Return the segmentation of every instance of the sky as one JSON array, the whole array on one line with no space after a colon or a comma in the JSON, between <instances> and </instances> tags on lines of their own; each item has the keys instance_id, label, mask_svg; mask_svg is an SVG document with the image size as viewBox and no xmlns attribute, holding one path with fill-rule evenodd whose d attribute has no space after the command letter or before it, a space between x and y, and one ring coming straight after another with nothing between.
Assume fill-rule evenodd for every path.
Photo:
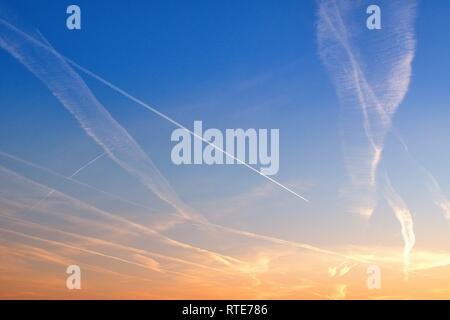
<instances>
[{"instance_id":1,"label":"sky","mask_svg":"<svg viewBox=\"0 0 450 320\"><path fill-rule=\"evenodd\" d=\"M418 1L238 1L76 1L81 10L81 31L66 28L68 1L0 1L0 297L8 299L26 298L249 299L447 299L450 291L450 201L449 144L450 59L450 2L442 0ZM177 126L145 107L152 107L192 131L196 119L206 128L280 129L280 166L277 174L269 177L310 201L306 202L243 165L176 165L170 160L174 142L169 138ZM66 289L66 267L77 264L82 270L82 290ZM381 8L382 30L367 30L367 7L375 3ZM367 267L375 265L381 269L381 289L367 289Z\"/></svg>"}]
</instances>

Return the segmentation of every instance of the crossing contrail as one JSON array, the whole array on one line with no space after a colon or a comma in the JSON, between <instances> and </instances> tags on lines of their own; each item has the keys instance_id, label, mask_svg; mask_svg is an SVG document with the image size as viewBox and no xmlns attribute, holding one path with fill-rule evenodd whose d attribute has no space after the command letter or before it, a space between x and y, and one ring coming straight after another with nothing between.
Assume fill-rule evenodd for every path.
<instances>
[{"instance_id":1,"label":"crossing contrail","mask_svg":"<svg viewBox=\"0 0 450 320\"><path fill-rule=\"evenodd\" d=\"M389 177L385 175L383 190L385 192L385 196L390 206L394 212L396 217L401 225L401 231L404 241L404 250L403 254L404 262L405 276L408 277L408 269L410 265L410 258L412 250L415 244L416 239L414 231L414 225L411 213L403 199L399 196L392 186Z\"/></svg>"},{"instance_id":2,"label":"crossing contrail","mask_svg":"<svg viewBox=\"0 0 450 320\"><path fill-rule=\"evenodd\" d=\"M104 152L94 158L83 165L69 176L68 178L70 179L75 177L78 174L101 158L105 155L106 155L106 152ZM44 197L39 200L33 205L29 208L32 209L33 209L37 207L43 202L49 198L56 190L54 189L52 190L50 190ZM61 185L58 187L61 187L64 182L64 180Z\"/></svg>"},{"instance_id":3,"label":"crossing contrail","mask_svg":"<svg viewBox=\"0 0 450 320\"><path fill-rule=\"evenodd\" d=\"M61 62L66 62L86 74L99 81L113 90L178 127L184 130L196 138L202 141L223 154L233 159L244 166L297 197L309 203L308 199L302 196L283 184L261 172L237 157L192 131L177 121L137 98L95 73L80 65L56 51L53 47L40 41L6 21L0 18L0 22L15 33L38 46L44 50L44 54L50 54L50 58L56 58L55 62L60 64L59 67L67 72L71 77L69 80L76 81L81 88L89 97L91 103L95 104L97 108L105 109L96 99L78 75ZM58 84L54 83L49 85L49 78L42 79L43 74L40 74L38 68L28 61L24 52L18 52L19 48L15 47L12 43L11 38L9 43L3 39L0 45L23 63L51 89L56 89ZM84 129L105 148L110 157L114 159L118 155L107 149L107 145L104 145L104 141L97 135L95 128L91 128L85 125L82 118L74 107L69 105L71 101L65 101L64 97L59 97L61 101L77 118ZM177 205L184 216L186 211L190 211L172 194L172 205ZM164 188L167 193L169 188L165 180L158 171L159 180L163 180ZM153 186L152 189L163 198L166 196L163 191ZM121 163L120 159L115 159L121 166L126 167L126 163ZM137 168L128 168L128 171L135 171ZM101 110L104 117L108 111ZM108 113L109 120L115 122ZM153 171L157 170L152 163ZM56 94L53 92L57 97L62 93Z\"/></svg>"},{"instance_id":4,"label":"crossing contrail","mask_svg":"<svg viewBox=\"0 0 450 320\"><path fill-rule=\"evenodd\" d=\"M228 256L183 242L174 239L150 227L140 224L129 219L94 206L83 201L59 191L57 191L59 196L63 197L66 201L73 202L75 206L80 207L87 211L91 212L96 215L104 217L111 221L117 222L131 229L136 230L146 235L155 237L163 243L175 247L203 254L217 261L224 262L227 266L231 263L244 263L238 259ZM48 189L48 187L40 183L34 181L22 176L17 173L6 168L0 165L0 172L23 181L27 184L36 187L44 188ZM67 179L69 181L76 182L78 181L72 178L70 179L52 171L52 170L44 168L16 157L2 152L0 152L1 155L30 166L37 169L42 170L58 177ZM86 184L82 184L83 186L87 186Z\"/></svg>"},{"instance_id":5,"label":"crossing contrail","mask_svg":"<svg viewBox=\"0 0 450 320\"><path fill-rule=\"evenodd\" d=\"M395 136L403 147L405 152L408 157L420 171L427 181L426 180L426 185L428 190L431 194L432 199L435 205L439 207L447 220L450 220L450 202L441 187L439 183L432 173L425 166L421 164L411 152L408 146L398 131L394 128L393 133L394 131Z\"/></svg>"},{"instance_id":6,"label":"crossing contrail","mask_svg":"<svg viewBox=\"0 0 450 320\"><path fill-rule=\"evenodd\" d=\"M373 3L368 1L334 0L319 0L318 23L317 30L320 55L332 78L342 104L341 121L341 129L346 165L350 180L350 188L349 192L354 212L370 218L377 203L377 170L381 162L386 135L391 129L393 117L408 91L412 72L412 63L415 53L415 35L414 28L416 0L401 1L397 0L381 1L376 2L382 10L382 25L380 30L367 30L360 14ZM401 225L404 244L404 257L405 265L409 265L409 257L415 242L412 217L406 205L397 193L386 175L384 182L383 194L390 205Z\"/></svg>"},{"instance_id":7,"label":"crossing contrail","mask_svg":"<svg viewBox=\"0 0 450 320\"><path fill-rule=\"evenodd\" d=\"M3 31L0 38L0 45L28 68L31 72L44 82L51 91L76 118L85 132L102 147L110 158L132 175L138 177L142 183L164 201L172 205L180 214L184 218L194 223L249 238L266 241L273 244L308 250L318 253L333 255L361 262L366 262L364 260L299 242L291 241L219 225L211 223L204 218L193 214L187 206L181 201L151 160L128 133L108 112L98 101L80 77L69 65L76 66L74 62L64 57L51 47L34 38L3 19L0 19L0 26L3 25ZM92 72L83 68L84 72L135 102L195 136L194 133L176 121L131 95ZM308 202L305 198L271 178L262 174L254 168L243 163L253 171L300 198ZM220 151L226 152L209 142L204 141ZM28 55L28 49L32 49L32 56ZM21 40L18 44L17 39Z\"/></svg>"},{"instance_id":8,"label":"crossing contrail","mask_svg":"<svg viewBox=\"0 0 450 320\"><path fill-rule=\"evenodd\" d=\"M319 0L317 33L320 55L332 78L342 104L341 119L341 133L347 170L351 181L350 192L357 195L355 211L363 215L370 216L376 204L376 172L382 158L385 138L391 127L393 116L407 93L412 71L411 65L415 52L415 43L414 24L416 0L405 1L391 0L378 2L382 9L382 30L366 30L365 20L360 19L360 13L365 11L370 2L366 1L332 0Z\"/></svg>"},{"instance_id":9,"label":"crossing contrail","mask_svg":"<svg viewBox=\"0 0 450 320\"><path fill-rule=\"evenodd\" d=\"M275 237L229 227L205 221L188 219L191 223L213 229L248 238L267 242L273 244L292 248L301 249L313 252L347 259L353 261L363 263L371 263L369 260L345 254L304 243ZM91 189L138 207L146 209L146 207L130 201L111 193L102 190L80 181L76 179L67 177L47 168L41 166L27 160L22 159L16 156L0 151L0 155L15 161L48 173L55 176ZM156 230L102 210L94 208L99 213L117 221L125 223L130 227L143 232L149 235L154 235L160 237L169 244L172 244L177 246L208 253L210 252L173 239L162 234ZM233 261L233 257L223 256L228 260ZM234 262L240 263L241 261L234 259ZM219 254L213 252L210 254ZM81 200L75 200L81 202Z\"/></svg>"}]
</instances>

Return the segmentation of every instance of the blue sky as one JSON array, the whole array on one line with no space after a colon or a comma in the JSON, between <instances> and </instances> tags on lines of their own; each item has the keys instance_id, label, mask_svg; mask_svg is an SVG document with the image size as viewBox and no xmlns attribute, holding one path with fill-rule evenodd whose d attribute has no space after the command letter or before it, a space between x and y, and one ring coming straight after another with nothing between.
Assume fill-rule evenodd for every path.
<instances>
[{"instance_id":1,"label":"blue sky","mask_svg":"<svg viewBox=\"0 0 450 320\"><path fill-rule=\"evenodd\" d=\"M72 1L3 1L1 3L16 12L27 25L38 29L55 49L190 128L195 120L202 120L205 128L280 128L280 171L275 178L311 200L310 205L276 190L269 197L242 204L239 196L250 195L268 182L243 166L174 166L170 160L172 124L145 110L90 78L80 74L94 93L107 109L131 134L172 184L182 199L214 221L263 233L326 246L368 243L376 245L401 245L398 223L385 205L380 204L369 222L347 212L340 200L342 186L347 179L340 138L340 103L332 82L319 56L316 33L317 5L315 1L118 1L76 1L82 11L82 31L68 31L65 26L65 9ZM442 0L419 1L416 29L417 46L409 91L394 117L394 126L401 134L414 158L436 178L445 194L450 194L449 149L450 84L450 2ZM10 153L68 175L102 151L82 130L75 120L34 76L2 49L0 56L0 150ZM387 138L384 157L399 191L413 208L417 235L423 245L448 249L450 242L442 239L448 232L448 225L437 208L426 197L425 183L416 165L405 155L399 143L391 133ZM78 177L83 181L133 200L167 210L108 159L103 159ZM218 207L226 212L212 212Z\"/></svg>"},{"instance_id":2,"label":"blue sky","mask_svg":"<svg viewBox=\"0 0 450 320\"><path fill-rule=\"evenodd\" d=\"M82 10L82 31L70 31L65 28L65 9L70 2L36 1L5 2L24 19L39 30L61 52L190 127L194 120L203 120L205 127L232 128L256 128L275 127L281 129L281 163L278 179L315 185L308 193L319 203L337 195L336 191L345 177L339 139L339 101L317 53L315 30L316 5L314 1L286 1L281 5L274 1L251 2L171 1L166 2L78 1ZM2 51L2 69L9 77L2 77L2 137L2 149L48 164L64 172L69 172L94 155L96 151L69 115L32 75ZM412 151L439 175L448 176L445 165L448 155L444 147L436 148L429 142L445 145L449 69L448 54L450 47L446 32L449 22L445 17L450 5L444 1L435 1L429 4L421 3L417 23L418 43L411 88L395 119L395 125L402 133ZM223 197L247 190L262 182L260 178L244 168L226 167L175 167L169 160L171 144L169 137L174 126L146 112L90 79L86 79L100 99L144 147L163 171L177 186L177 190L188 199L199 200L205 197ZM190 181L195 175L199 188L192 189ZM300 211L307 210L303 203L298 203ZM232 182L238 177L242 177L239 185ZM54 134L63 131L64 135Z\"/></svg>"}]
</instances>

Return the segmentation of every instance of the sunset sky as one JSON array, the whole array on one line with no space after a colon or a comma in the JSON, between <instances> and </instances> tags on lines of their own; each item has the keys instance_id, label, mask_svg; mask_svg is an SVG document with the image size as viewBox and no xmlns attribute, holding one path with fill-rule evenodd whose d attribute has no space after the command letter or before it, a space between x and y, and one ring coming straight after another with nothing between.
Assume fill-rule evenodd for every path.
<instances>
[{"instance_id":1,"label":"sunset sky","mask_svg":"<svg viewBox=\"0 0 450 320\"><path fill-rule=\"evenodd\" d=\"M183 1L52 1L0 0L0 298L7 299L110 299L450 299L450 135L450 1L389 0ZM280 171L269 179L242 165L175 165L171 160L171 134L178 126L152 111L157 110L192 131L195 120L202 121L204 128L280 129ZM81 9L82 30L66 29L66 7L76 3ZM381 8L382 30L367 30L367 7L373 3ZM70 264L81 267L81 290L66 289L66 269ZM376 265L381 269L381 290L367 288L367 267ZM286 188L309 200L303 201Z\"/></svg>"}]
</instances>

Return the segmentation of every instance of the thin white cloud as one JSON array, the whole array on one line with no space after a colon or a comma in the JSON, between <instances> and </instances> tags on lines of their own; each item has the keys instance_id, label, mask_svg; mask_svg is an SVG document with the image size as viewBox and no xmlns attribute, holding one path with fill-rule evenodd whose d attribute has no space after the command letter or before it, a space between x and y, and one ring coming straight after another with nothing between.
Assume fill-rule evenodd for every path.
<instances>
[{"instance_id":1,"label":"thin white cloud","mask_svg":"<svg viewBox=\"0 0 450 320\"><path fill-rule=\"evenodd\" d=\"M285 245L326 254L340 255L337 253L307 244L280 239L218 225L211 223L191 210L178 196L150 159L128 133L107 111L96 98L81 78L69 65L67 59L50 47L25 33L7 21L0 18L0 46L13 55L44 83L61 102L76 118L85 132L90 136L103 148L110 158L131 174L139 178L142 183L164 201L173 206L184 219L189 220L196 224L254 239L262 240L281 245ZM80 69L133 101L165 118L170 122L174 121L158 111L93 73L77 65ZM269 177L265 176L269 180L290 192L305 200L307 200ZM183 127L178 123L174 123L178 126Z\"/></svg>"},{"instance_id":2,"label":"thin white cloud","mask_svg":"<svg viewBox=\"0 0 450 320\"><path fill-rule=\"evenodd\" d=\"M401 1L395 0L381 1L377 3L381 9L382 29L369 31L360 16L371 3L367 1L336 0L319 0L317 31L320 55L332 78L342 104L341 121L341 130L347 170L351 181L350 186L344 190L350 195L353 211L365 216L371 217L377 203L377 170L382 159L385 137L391 128L393 116L407 93L412 72L412 63L415 53L415 34L414 27L416 0ZM412 217L405 203L398 195L387 177L384 186L384 194L401 225L404 242L404 257L405 265L409 265L409 257L415 242Z\"/></svg>"},{"instance_id":3,"label":"thin white cloud","mask_svg":"<svg viewBox=\"0 0 450 320\"><path fill-rule=\"evenodd\" d=\"M165 178L156 167L152 161L131 136L110 114L94 95L82 79L57 52L45 45L39 45L30 37L0 17L0 46L18 60L32 73L43 82L52 93L77 120L84 131L107 153L109 157L130 174L138 178L142 184L164 201L173 206L183 217L200 219L179 198Z\"/></svg>"},{"instance_id":4,"label":"thin white cloud","mask_svg":"<svg viewBox=\"0 0 450 320\"><path fill-rule=\"evenodd\" d=\"M348 193L354 193L355 211L364 215L371 215L376 204L376 194L375 189L377 169L382 158L385 137L391 126L393 116L407 93L411 76L411 65L415 51L414 21L416 1L382 1L378 3L382 10L383 30L367 31L364 21L360 17L370 3L366 1L348 1L320 0L319 5L317 30L320 55L333 80L342 104L341 125L346 165L351 181Z\"/></svg>"},{"instance_id":5,"label":"thin white cloud","mask_svg":"<svg viewBox=\"0 0 450 320\"><path fill-rule=\"evenodd\" d=\"M410 259L411 253L416 241L414 231L414 225L411 213L403 199L397 193L393 188L389 178L386 174L383 188L384 194L390 206L394 212L396 217L401 225L401 231L404 242L404 250L403 255L404 259L405 271L406 277L408 273L408 269L410 265Z\"/></svg>"}]
</instances>

